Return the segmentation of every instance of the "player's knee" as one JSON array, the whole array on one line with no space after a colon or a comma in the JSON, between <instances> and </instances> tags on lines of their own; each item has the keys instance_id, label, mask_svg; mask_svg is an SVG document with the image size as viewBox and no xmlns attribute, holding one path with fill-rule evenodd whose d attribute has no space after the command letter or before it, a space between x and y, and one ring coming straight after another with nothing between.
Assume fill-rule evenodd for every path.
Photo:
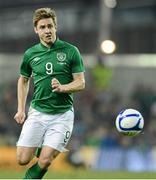
<instances>
[{"instance_id":1,"label":"player's knee","mask_svg":"<svg viewBox=\"0 0 156 180\"><path fill-rule=\"evenodd\" d=\"M49 167L51 165L51 161L53 161L49 158L41 158L40 157L39 162L40 167L44 169Z\"/></svg>"},{"instance_id":2,"label":"player's knee","mask_svg":"<svg viewBox=\"0 0 156 180\"><path fill-rule=\"evenodd\" d=\"M29 158L17 156L17 160L18 164L22 166L27 165L30 161L30 159Z\"/></svg>"},{"instance_id":3,"label":"player's knee","mask_svg":"<svg viewBox=\"0 0 156 180\"><path fill-rule=\"evenodd\" d=\"M26 165L31 161L27 160L23 160L19 159L18 161L17 159L18 164L22 166Z\"/></svg>"}]
</instances>

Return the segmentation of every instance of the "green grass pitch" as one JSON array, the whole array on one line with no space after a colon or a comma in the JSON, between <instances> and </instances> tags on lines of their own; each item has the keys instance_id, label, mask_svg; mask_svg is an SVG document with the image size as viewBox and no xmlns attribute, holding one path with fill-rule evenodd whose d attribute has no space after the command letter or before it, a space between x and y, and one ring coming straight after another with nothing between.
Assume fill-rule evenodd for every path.
<instances>
[{"instance_id":1,"label":"green grass pitch","mask_svg":"<svg viewBox=\"0 0 156 180\"><path fill-rule=\"evenodd\" d=\"M136 173L132 172L125 172L109 171L111 172L105 171L97 171L81 170L65 171L54 171L50 170L45 176L44 179L156 179L156 172L140 172ZM24 172L18 171L4 170L0 170L0 179L22 179Z\"/></svg>"}]
</instances>

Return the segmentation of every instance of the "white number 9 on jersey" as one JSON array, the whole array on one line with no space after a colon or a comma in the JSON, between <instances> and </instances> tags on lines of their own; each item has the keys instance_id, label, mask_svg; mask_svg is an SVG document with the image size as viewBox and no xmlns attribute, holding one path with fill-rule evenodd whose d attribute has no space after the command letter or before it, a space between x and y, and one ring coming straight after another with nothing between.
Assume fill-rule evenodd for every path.
<instances>
[{"instance_id":1,"label":"white number 9 on jersey","mask_svg":"<svg viewBox=\"0 0 156 180\"><path fill-rule=\"evenodd\" d=\"M48 75L53 73L53 66L51 62L47 62L49 63L46 63L45 67L46 65L46 72Z\"/></svg>"}]
</instances>

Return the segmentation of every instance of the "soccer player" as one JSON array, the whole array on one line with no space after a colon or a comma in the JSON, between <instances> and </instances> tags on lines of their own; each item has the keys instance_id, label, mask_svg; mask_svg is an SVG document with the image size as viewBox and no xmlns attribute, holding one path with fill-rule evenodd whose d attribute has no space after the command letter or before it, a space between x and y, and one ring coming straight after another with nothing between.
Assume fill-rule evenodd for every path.
<instances>
[{"instance_id":1,"label":"soccer player","mask_svg":"<svg viewBox=\"0 0 156 180\"><path fill-rule=\"evenodd\" d=\"M76 47L66 42L59 39L56 34L57 30L57 23L55 11L50 8L40 8L35 11L33 18L34 30L39 37L40 43L35 45L27 50L24 55L20 70L20 76L18 80L17 91L18 107L17 112L13 118L20 124L24 123L17 145L17 160L20 165L26 165L31 161L38 147L42 147L40 155L36 164L29 168L25 174L24 179L41 179L54 159L62 152L66 151L66 146L71 136L74 118L73 99L73 93L85 89L84 67L81 55ZM34 86L34 92L27 118L25 121L25 109L27 96L29 88L29 82L32 75Z\"/></svg>"}]
</instances>

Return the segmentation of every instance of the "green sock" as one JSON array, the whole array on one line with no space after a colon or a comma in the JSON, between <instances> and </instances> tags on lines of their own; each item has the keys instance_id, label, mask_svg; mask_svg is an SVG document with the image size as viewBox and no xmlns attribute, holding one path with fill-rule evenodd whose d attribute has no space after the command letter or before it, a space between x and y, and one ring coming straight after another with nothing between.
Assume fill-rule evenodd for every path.
<instances>
[{"instance_id":1,"label":"green sock","mask_svg":"<svg viewBox=\"0 0 156 180\"><path fill-rule=\"evenodd\" d=\"M43 147L38 147L35 153L35 155L38 159L39 158L42 148Z\"/></svg>"},{"instance_id":2,"label":"green sock","mask_svg":"<svg viewBox=\"0 0 156 180\"><path fill-rule=\"evenodd\" d=\"M37 162L36 164L35 164L27 170L26 175L25 173L24 179L41 179L47 171L47 169L41 169L38 164Z\"/></svg>"}]
</instances>

